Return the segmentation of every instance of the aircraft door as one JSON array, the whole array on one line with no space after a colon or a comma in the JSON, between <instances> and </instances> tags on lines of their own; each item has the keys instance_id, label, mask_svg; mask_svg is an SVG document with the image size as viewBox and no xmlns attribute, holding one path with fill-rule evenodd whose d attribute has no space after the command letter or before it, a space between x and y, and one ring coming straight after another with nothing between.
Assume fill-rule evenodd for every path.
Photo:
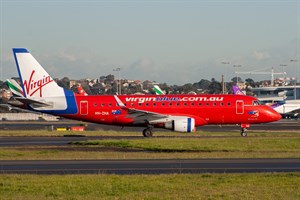
<instances>
[{"instance_id":1,"label":"aircraft door","mask_svg":"<svg viewBox=\"0 0 300 200\"><path fill-rule=\"evenodd\" d=\"M83 115L88 115L88 102L86 101L80 101L80 114Z\"/></svg>"},{"instance_id":2,"label":"aircraft door","mask_svg":"<svg viewBox=\"0 0 300 200\"><path fill-rule=\"evenodd\" d=\"M237 100L236 103L236 114L244 114L244 101L242 100Z\"/></svg>"}]
</instances>

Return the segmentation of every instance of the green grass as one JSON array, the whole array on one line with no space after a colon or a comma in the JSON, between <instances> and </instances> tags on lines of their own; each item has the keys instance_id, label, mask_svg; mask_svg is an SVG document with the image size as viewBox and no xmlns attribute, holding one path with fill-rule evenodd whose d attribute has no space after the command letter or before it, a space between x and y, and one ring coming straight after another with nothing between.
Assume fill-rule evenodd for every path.
<instances>
[{"instance_id":1,"label":"green grass","mask_svg":"<svg viewBox=\"0 0 300 200\"><path fill-rule=\"evenodd\" d=\"M81 145L89 145L109 147L118 147L126 149L139 149L148 151L163 152L242 152L257 152L270 151L274 152L279 151L300 152L300 138L289 137L275 138L245 138L240 137L236 138L197 138L193 139L179 138L151 138L147 139L125 140L94 140L86 141L72 142L72 144Z\"/></svg>"},{"instance_id":2,"label":"green grass","mask_svg":"<svg viewBox=\"0 0 300 200\"><path fill-rule=\"evenodd\" d=\"M221 137L201 137L198 133L198 137L190 136L182 138L145 138L141 137L137 139L126 140L122 139L97 140L93 140L85 142L74 142L73 145L57 146L33 146L11 147L0 147L0 160L46 160L50 159L54 160L69 159L127 159L160 159L173 158L171 159L186 158L300 158L300 133L254 133L250 136L245 138L241 137L222 137L228 134L222 133ZM210 133L204 132L203 134L207 136L211 136Z\"/></svg>"},{"instance_id":3,"label":"green grass","mask_svg":"<svg viewBox=\"0 0 300 200\"><path fill-rule=\"evenodd\" d=\"M300 173L260 173L256 174L182 174L160 175L53 175L0 175L0 199L38 200L43 199L152 199L252 199L262 199L266 200L281 199L289 200L300 199ZM63 146L38 146L0 147L0 160L12 160L87 159L141 159L154 158L158 159L171 158L289 158L300 158L300 133L295 132L265 133L251 133L247 138L225 136L239 136L238 132L224 133L197 132L184 138L143 138L128 140L104 140L90 141ZM70 132L27 131L21 132L4 131L4 135L25 136L59 136ZM132 132L103 132L97 131L91 132L87 131L82 134L89 135L117 136L119 135L140 136L140 133ZM163 135L182 136L187 134L162 132L155 135ZM221 136L219 137L205 137L207 136ZM83 132L76 132L77 135Z\"/></svg>"},{"instance_id":4,"label":"green grass","mask_svg":"<svg viewBox=\"0 0 300 200\"><path fill-rule=\"evenodd\" d=\"M20 199L24 200L47 199L262 199L267 200L280 199L291 200L300 199L300 173L263 173L259 174L183 174L161 175L65 175L61 176L57 175L0 175L0 191L1 199Z\"/></svg>"}]
</instances>

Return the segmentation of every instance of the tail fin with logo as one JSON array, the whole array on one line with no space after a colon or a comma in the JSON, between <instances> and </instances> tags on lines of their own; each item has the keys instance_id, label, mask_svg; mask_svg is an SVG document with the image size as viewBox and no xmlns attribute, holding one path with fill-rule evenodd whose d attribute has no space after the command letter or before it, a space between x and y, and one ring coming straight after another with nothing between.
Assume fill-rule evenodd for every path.
<instances>
[{"instance_id":1,"label":"tail fin with logo","mask_svg":"<svg viewBox=\"0 0 300 200\"><path fill-rule=\"evenodd\" d=\"M153 88L157 96L158 95L164 95L165 94L158 85L154 85L154 88Z\"/></svg>"},{"instance_id":2,"label":"tail fin with logo","mask_svg":"<svg viewBox=\"0 0 300 200\"><path fill-rule=\"evenodd\" d=\"M13 48L13 52L19 75L24 97L17 99L24 103L28 104L32 109L42 111L50 111L56 114L67 114L75 112L76 103L75 102L74 93L59 86L31 54L27 49L23 48Z\"/></svg>"},{"instance_id":3,"label":"tail fin with logo","mask_svg":"<svg viewBox=\"0 0 300 200\"><path fill-rule=\"evenodd\" d=\"M14 95L18 97L24 97L24 94L22 89L20 85L13 79L7 79L6 82L7 85L13 94Z\"/></svg>"},{"instance_id":4,"label":"tail fin with logo","mask_svg":"<svg viewBox=\"0 0 300 200\"><path fill-rule=\"evenodd\" d=\"M60 96L64 95L63 88L59 87L56 83L51 77L38 62L29 52L27 49L19 48L14 48L13 50L15 59L19 74L22 88L23 88L24 96L28 98L38 98L49 97Z\"/></svg>"},{"instance_id":5,"label":"tail fin with logo","mask_svg":"<svg viewBox=\"0 0 300 200\"><path fill-rule=\"evenodd\" d=\"M234 94L239 95L245 95L245 93L237 86L232 86L232 87Z\"/></svg>"}]
</instances>

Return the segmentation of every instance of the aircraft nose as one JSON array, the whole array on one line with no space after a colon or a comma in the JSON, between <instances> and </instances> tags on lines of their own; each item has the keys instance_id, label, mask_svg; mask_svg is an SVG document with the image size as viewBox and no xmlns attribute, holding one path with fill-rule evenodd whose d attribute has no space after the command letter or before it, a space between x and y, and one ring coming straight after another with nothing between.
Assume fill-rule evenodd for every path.
<instances>
[{"instance_id":1,"label":"aircraft nose","mask_svg":"<svg viewBox=\"0 0 300 200\"><path fill-rule=\"evenodd\" d=\"M269 114L273 120L273 121L277 121L281 119L282 119L282 117L277 111L273 110L269 113Z\"/></svg>"}]
</instances>

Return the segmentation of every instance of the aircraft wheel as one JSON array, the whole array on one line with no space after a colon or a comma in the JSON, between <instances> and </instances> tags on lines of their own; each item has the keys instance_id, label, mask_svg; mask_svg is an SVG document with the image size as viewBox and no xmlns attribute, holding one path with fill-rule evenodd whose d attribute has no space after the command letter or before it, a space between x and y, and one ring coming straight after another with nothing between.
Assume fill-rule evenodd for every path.
<instances>
[{"instance_id":1,"label":"aircraft wheel","mask_svg":"<svg viewBox=\"0 0 300 200\"><path fill-rule=\"evenodd\" d=\"M246 131L245 133L246 129L247 128L242 128L241 131L241 136L246 137L247 135Z\"/></svg>"},{"instance_id":2,"label":"aircraft wheel","mask_svg":"<svg viewBox=\"0 0 300 200\"><path fill-rule=\"evenodd\" d=\"M147 128L143 130L143 136L146 137L152 137L153 135L153 133L151 129Z\"/></svg>"},{"instance_id":3,"label":"aircraft wheel","mask_svg":"<svg viewBox=\"0 0 300 200\"><path fill-rule=\"evenodd\" d=\"M247 135L247 133L245 132L241 132L241 136L246 137Z\"/></svg>"}]
</instances>

